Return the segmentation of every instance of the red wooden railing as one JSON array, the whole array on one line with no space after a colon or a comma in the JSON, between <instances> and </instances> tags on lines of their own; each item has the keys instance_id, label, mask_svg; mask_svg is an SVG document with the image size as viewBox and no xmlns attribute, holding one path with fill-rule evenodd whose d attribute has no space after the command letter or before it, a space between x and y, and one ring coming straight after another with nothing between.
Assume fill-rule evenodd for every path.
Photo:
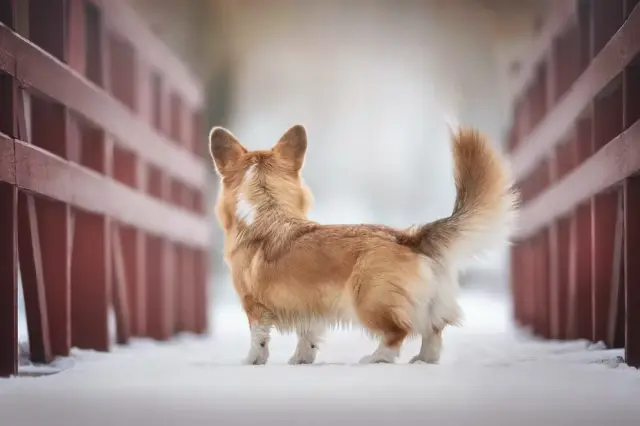
<instances>
[{"instance_id":1,"label":"red wooden railing","mask_svg":"<svg viewBox=\"0 0 640 426\"><path fill-rule=\"evenodd\" d=\"M564 339L581 338L605 342L611 347L625 347L627 363L640 367L640 179L636 176L640 166L640 0L565 0L552 3L552 9L521 79L520 93L515 104L513 124L509 139L513 169L522 192L523 202L516 244L512 251L512 282L516 319L545 338Z\"/></svg>"},{"instance_id":2,"label":"red wooden railing","mask_svg":"<svg viewBox=\"0 0 640 426\"><path fill-rule=\"evenodd\" d=\"M126 343L131 335L167 339L179 331L202 332L206 331L206 276L210 229L205 216L204 192L207 176L202 137L202 89L180 62L144 26L124 0L0 0L0 376L17 373L17 299L18 267L22 280L32 361L47 363L54 357L68 355L71 347L109 350L108 314L112 307L116 313L118 342Z\"/></svg>"}]
</instances>

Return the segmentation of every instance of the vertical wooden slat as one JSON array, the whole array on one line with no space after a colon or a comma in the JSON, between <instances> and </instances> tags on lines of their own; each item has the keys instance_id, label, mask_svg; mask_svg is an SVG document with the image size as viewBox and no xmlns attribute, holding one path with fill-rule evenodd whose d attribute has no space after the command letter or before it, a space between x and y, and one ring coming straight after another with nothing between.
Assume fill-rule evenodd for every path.
<instances>
[{"instance_id":1,"label":"vertical wooden slat","mask_svg":"<svg viewBox=\"0 0 640 426\"><path fill-rule=\"evenodd\" d=\"M625 346L625 293L624 287L625 281L624 277L625 273L624 242L625 238L624 221L624 191L618 191L615 220L611 266L611 275L609 289L609 305L607 327L607 343L610 347L617 348L621 348Z\"/></svg>"},{"instance_id":2,"label":"vertical wooden slat","mask_svg":"<svg viewBox=\"0 0 640 426\"><path fill-rule=\"evenodd\" d=\"M549 276L548 247L549 243L547 230L543 230L539 235L535 237L535 251L536 261L534 273L535 286L537 295L536 314L537 319L536 324L536 333L540 336L547 338L550 336L549 291Z\"/></svg>"},{"instance_id":3,"label":"vertical wooden slat","mask_svg":"<svg viewBox=\"0 0 640 426\"><path fill-rule=\"evenodd\" d=\"M40 243L35 203L33 197L25 193L19 192L18 211L19 228L18 232L19 246L19 261L27 319L31 360L38 363L46 363L52 361L52 356L46 298L40 247Z\"/></svg>"},{"instance_id":4,"label":"vertical wooden slat","mask_svg":"<svg viewBox=\"0 0 640 426\"><path fill-rule=\"evenodd\" d=\"M4 112L0 116L0 132L9 137L0 137L0 193L0 258L0 377L17 374L18 362L18 327L17 323L18 275L17 207L18 199L17 189L15 185L15 154L13 141L9 138L15 136L16 129L15 122L15 97L16 93L14 80L11 76L0 72L0 110ZM0 12L0 19L7 25L13 25L13 9L10 1L5 0L2 4Z\"/></svg>"},{"instance_id":5,"label":"vertical wooden slat","mask_svg":"<svg viewBox=\"0 0 640 426\"><path fill-rule=\"evenodd\" d=\"M66 4L67 0L29 0L29 36L30 40L60 60L65 61L67 48L66 37L67 15Z\"/></svg>"},{"instance_id":6,"label":"vertical wooden slat","mask_svg":"<svg viewBox=\"0 0 640 426\"><path fill-rule=\"evenodd\" d=\"M165 278L163 275L163 267L162 263L165 259L162 240L158 237L154 236L146 236L146 261L147 265L146 269L147 281L146 285L147 291L146 309L147 317L147 335L152 338L159 340L165 340L169 338L170 332L168 325L166 324L163 310L166 303Z\"/></svg>"},{"instance_id":7,"label":"vertical wooden slat","mask_svg":"<svg viewBox=\"0 0 640 426\"><path fill-rule=\"evenodd\" d=\"M148 319L147 308L147 276L148 272L147 265L147 236L143 231L137 230L135 232L135 246L134 246L136 262L135 279L136 277L135 286L130 287L130 294L135 294L135 299L132 298L132 317L136 317L132 322L134 324L133 334L136 336L148 336L147 317Z\"/></svg>"},{"instance_id":8,"label":"vertical wooden slat","mask_svg":"<svg viewBox=\"0 0 640 426\"><path fill-rule=\"evenodd\" d=\"M12 184L0 182L0 235L3 235L0 239L0 377L17 374L18 362L18 343L17 306L18 292L17 269L18 265L17 236L17 188Z\"/></svg>"},{"instance_id":9,"label":"vertical wooden slat","mask_svg":"<svg viewBox=\"0 0 640 426\"><path fill-rule=\"evenodd\" d=\"M625 275L625 291L626 333L625 344L626 361L630 366L640 367L640 219L640 177L630 177L624 181L624 224L625 236L624 241Z\"/></svg>"},{"instance_id":10,"label":"vertical wooden slat","mask_svg":"<svg viewBox=\"0 0 640 426\"><path fill-rule=\"evenodd\" d=\"M592 234L592 261L593 290L592 296L594 323L594 341L608 341L607 325L609 320L611 285L611 279L613 271L613 261L616 220L618 200L618 194L614 192L609 192L593 198L591 214L592 218L591 230Z\"/></svg>"},{"instance_id":11,"label":"vertical wooden slat","mask_svg":"<svg viewBox=\"0 0 640 426\"><path fill-rule=\"evenodd\" d=\"M120 236L120 230L118 226L114 224L112 226L112 244L113 278L112 295L117 327L116 334L118 344L126 344L129 340L131 335L129 302L127 289L128 285L128 275L126 269L122 243Z\"/></svg>"},{"instance_id":12,"label":"vertical wooden slat","mask_svg":"<svg viewBox=\"0 0 640 426\"><path fill-rule=\"evenodd\" d=\"M206 332L208 328L207 317L207 312L209 300L208 297L208 284L207 286L208 272L207 267L208 263L207 258L209 254L201 250L196 250L194 254L195 288L195 304L196 324L195 331L198 333L202 333Z\"/></svg>"},{"instance_id":13,"label":"vertical wooden slat","mask_svg":"<svg viewBox=\"0 0 640 426\"><path fill-rule=\"evenodd\" d=\"M85 43L85 72L87 77L93 82L99 86L104 86L105 82L105 70L107 62L104 53L105 49L104 47L105 41L103 20L101 11L90 1L84 1L85 28L86 32Z\"/></svg>"},{"instance_id":14,"label":"vertical wooden slat","mask_svg":"<svg viewBox=\"0 0 640 426\"><path fill-rule=\"evenodd\" d=\"M86 17L85 0L68 0L68 30L67 41L68 45L67 50L67 63L74 69L83 75L87 75L87 62L86 53L88 49L86 33L88 33L86 25Z\"/></svg>"},{"instance_id":15,"label":"vertical wooden slat","mask_svg":"<svg viewBox=\"0 0 640 426\"><path fill-rule=\"evenodd\" d=\"M104 216L76 210L71 280L72 296L72 342L76 347L105 351L109 349L108 315L111 298L112 272L110 219ZM110 145L103 131L82 123L81 128L82 141L81 152L82 164L104 174L108 174L111 161Z\"/></svg>"},{"instance_id":16,"label":"vertical wooden slat","mask_svg":"<svg viewBox=\"0 0 640 426\"><path fill-rule=\"evenodd\" d=\"M30 347L30 354L32 362L43 363L50 362L52 358L46 291L43 273L41 248L35 200L31 195L19 191L18 196L18 233L19 265L22 281ZM30 137L27 125L27 109L25 105L25 96L23 92L17 85L13 85L14 124L16 136L23 141L29 141Z\"/></svg>"},{"instance_id":17,"label":"vertical wooden slat","mask_svg":"<svg viewBox=\"0 0 640 426\"><path fill-rule=\"evenodd\" d=\"M68 205L51 200L35 199L42 258L43 274L48 309L52 355L68 356L71 347L70 304L70 257L68 237L71 218ZM31 143L40 147L67 159L67 130L66 109L62 105L32 97L31 102Z\"/></svg>"},{"instance_id":18,"label":"vertical wooden slat","mask_svg":"<svg viewBox=\"0 0 640 426\"><path fill-rule=\"evenodd\" d=\"M108 310L110 303L111 265L110 239L108 218L86 212L76 211L72 267L72 339L73 345L80 348L107 351L109 347L108 318Z\"/></svg>"}]
</instances>

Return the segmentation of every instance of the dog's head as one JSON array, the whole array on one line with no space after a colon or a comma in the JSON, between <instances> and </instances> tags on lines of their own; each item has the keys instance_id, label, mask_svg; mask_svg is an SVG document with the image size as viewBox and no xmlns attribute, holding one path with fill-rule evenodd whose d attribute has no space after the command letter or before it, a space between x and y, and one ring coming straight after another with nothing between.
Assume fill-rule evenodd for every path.
<instances>
[{"instance_id":1,"label":"dog's head","mask_svg":"<svg viewBox=\"0 0 640 426\"><path fill-rule=\"evenodd\" d=\"M312 203L311 193L302 181L300 174L304 161L307 144L306 130L302 125L296 125L285 132L271 150L249 151L242 145L232 133L221 127L214 127L210 133L210 152L216 169L221 179L220 191L216 208L216 213L224 230L229 231L238 225L251 226L267 213L271 211L278 211L294 217L305 217Z\"/></svg>"}]
</instances>

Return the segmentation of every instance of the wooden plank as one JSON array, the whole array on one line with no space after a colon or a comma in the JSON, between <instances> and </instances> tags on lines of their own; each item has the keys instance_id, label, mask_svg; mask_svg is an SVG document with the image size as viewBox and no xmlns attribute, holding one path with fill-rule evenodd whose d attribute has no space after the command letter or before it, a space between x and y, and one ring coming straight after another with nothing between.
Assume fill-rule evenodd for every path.
<instances>
[{"instance_id":1,"label":"wooden plank","mask_svg":"<svg viewBox=\"0 0 640 426\"><path fill-rule=\"evenodd\" d=\"M624 185L624 230L625 234L624 243L625 285L626 338L625 351L626 364L636 367L640 367L640 220L640 177L634 176L625 180Z\"/></svg>"},{"instance_id":2,"label":"wooden plank","mask_svg":"<svg viewBox=\"0 0 640 426\"><path fill-rule=\"evenodd\" d=\"M135 294L131 306L135 303L135 307L132 307L132 315L136 318L132 323L136 325L134 333L137 336L147 336L147 275L148 271L147 266L147 237L145 233L139 230L135 230L135 260L136 258L135 281L136 285L130 290L130 294Z\"/></svg>"},{"instance_id":3,"label":"wooden plank","mask_svg":"<svg viewBox=\"0 0 640 426\"><path fill-rule=\"evenodd\" d=\"M29 0L28 10L29 20L29 40L61 61L65 61L67 56L66 51L66 0Z\"/></svg>"},{"instance_id":4,"label":"wooden plank","mask_svg":"<svg viewBox=\"0 0 640 426\"><path fill-rule=\"evenodd\" d=\"M77 211L75 215L75 226L71 275L72 315L72 342L74 347L104 351L109 351L108 312L110 302L111 282L110 224L108 219L100 215Z\"/></svg>"},{"instance_id":5,"label":"wooden plank","mask_svg":"<svg viewBox=\"0 0 640 426\"><path fill-rule=\"evenodd\" d=\"M209 306L208 283L208 260L209 252L199 250L194 251L195 290L195 326L196 333L205 333L208 329L208 310Z\"/></svg>"},{"instance_id":6,"label":"wooden plank","mask_svg":"<svg viewBox=\"0 0 640 426\"><path fill-rule=\"evenodd\" d=\"M126 344L129 340L131 336L131 327L128 294L127 289L129 285L123 250L122 242L118 226L114 224L112 228L112 249L113 271L112 299L116 318L117 334L117 344Z\"/></svg>"},{"instance_id":7,"label":"wooden plank","mask_svg":"<svg viewBox=\"0 0 640 426\"><path fill-rule=\"evenodd\" d=\"M624 229L624 195L623 191L618 191L615 215L615 223L613 237L613 246L609 259L603 259L611 265L611 273L609 289L609 306L607 322L607 345L611 348L621 348L625 347L625 292L624 288L625 282L624 276L625 272L624 245L625 234Z\"/></svg>"},{"instance_id":8,"label":"wooden plank","mask_svg":"<svg viewBox=\"0 0 640 426\"><path fill-rule=\"evenodd\" d=\"M553 109L549 111L545 118L535 130L520 143L511 156L511 160L516 180L519 180L531 172L547 153L551 151L573 127L575 122L599 92L607 86L640 51L640 9L636 8L621 28L594 59L588 67Z\"/></svg>"},{"instance_id":9,"label":"wooden plank","mask_svg":"<svg viewBox=\"0 0 640 426\"><path fill-rule=\"evenodd\" d=\"M35 199L42 259L43 277L46 290L47 310L50 329L51 348L54 356L68 356L71 348L71 333L70 280L71 256L69 239L70 224L71 218L69 208L66 204L46 199ZM53 153L66 157L67 153L67 124L66 109L59 104L32 97L30 105L31 119L31 143Z\"/></svg>"},{"instance_id":10,"label":"wooden plank","mask_svg":"<svg viewBox=\"0 0 640 426\"><path fill-rule=\"evenodd\" d=\"M531 235L551 221L566 214L577 205L587 200L591 197L620 182L624 179L640 170L640 146L637 142L640 138L640 122L636 122L626 131L611 141L561 181L523 207L520 213L517 238L524 238Z\"/></svg>"},{"instance_id":11,"label":"wooden plank","mask_svg":"<svg viewBox=\"0 0 640 426\"><path fill-rule=\"evenodd\" d=\"M17 190L14 185L0 182L0 235L3 235L0 239L0 377L4 377L17 374L18 364L18 315L17 311L18 289L17 269L18 265L17 234Z\"/></svg>"},{"instance_id":12,"label":"wooden plank","mask_svg":"<svg viewBox=\"0 0 640 426\"><path fill-rule=\"evenodd\" d=\"M0 57L9 56L17 58L16 70L7 70L19 80L21 85L55 99L77 113L81 114L97 126L110 131L126 147L176 177L197 187L206 185L207 168L203 162L185 149L172 143L168 138L153 130L150 125L139 120L125 107L103 90L44 51L11 31L0 23L0 38L3 42L0 46Z\"/></svg>"},{"instance_id":13,"label":"wooden plank","mask_svg":"<svg viewBox=\"0 0 640 426\"><path fill-rule=\"evenodd\" d=\"M52 355L46 297L46 290L44 282L36 208L33 197L20 191L18 204L19 242L19 264L22 281L28 328L31 360L37 363L47 363L52 361Z\"/></svg>"},{"instance_id":14,"label":"wooden plank","mask_svg":"<svg viewBox=\"0 0 640 426\"><path fill-rule=\"evenodd\" d=\"M536 334L545 338L550 338L549 287L549 270L548 247L549 243L548 238L548 234L545 230L535 237L535 248L536 264L535 275L536 301Z\"/></svg>"},{"instance_id":15,"label":"wooden plank","mask_svg":"<svg viewBox=\"0 0 640 426\"><path fill-rule=\"evenodd\" d=\"M144 336L145 334L145 271L145 263L144 252L138 249L139 240L144 237L143 233L133 228L125 226L119 225L119 233L122 259L126 283L128 319L130 327L130 334L134 336Z\"/></svg>"},{"instance_id":16,"label":"wooden plank","mask_svg":"<svg viewBox=\"0 0 640 426\"><path fill-rule=\"evenodd\" d=\"M194 308L198 303L195 290L196 285L195 280L196 276L195 271L194 254L192 250L183 246L179 250L178 286L179 297L178 298L178 304L179 331L196 332L196 314Z\"/></svg>"},{"instance_id":17,"label":"wooden plank","mask_svg":"<svg viewBox=\"0 0 640 426\"><path fill-rule=\"evenodd\" d=\"M618 192L609 192L595 196L591 204L591 239L592 255L591 259L592 271L592 302L593 308L592 315L593 319L592 334L591 340L608 342L608 327L612 301L611 294L616 227L616 220L618 205Z\"/></svg>"},{"instance_id":18,"label":"wooden plank","mask_svg":"<svg viewBox=\"0 0 640 426\"><path fill-rule=\"evenodd\" d=\"M146 241L146 270L147 279L146 286L146 309L147 317L146 321L147 329L147 336L157 340L166 340L170 338L172 334L172 326L168 321L166 311L168 302L169 294L167 283L168 283L163 264L166 258L163 241L159 238L155 236L147 236Z\"/></svg>"},{"instance_id":19,"label":"wooden plank","mask_svg":"<svg viewBox=\"0 0 640 426\"><path fill-rule=\"evenodd\" d=\"M16 140L15 149L17 162L16 167L16 180L20 188L64 202L80 209L109 216L119 221L174 240L201 247L207 247L209 243L209 223L202 218L163 203L85 168L67 161L31 145Z\"/></svg>"},{"instance_id":20,"label":"wooden plank","mask_svg":"<svg viewBox=\"0 0 640 426\"><path fill-rule=\"evenodd\" d=\"M558 269L557 274L557 285L554 289L552 310L551 315L552 320L551 329L551 337L555 339L566 339L566 334L568 321L567 308L569 303L570 271L570 236L574 219L571 215L570 217L565 217L558 221L557 228L557 240L558 258L557 265Z\"/></svg>"},{"instance_id":21,"label":"wooden plank","mask_svg":"<svg viewBox=\"0 0 640 426\"><path fill-rule=\"evenodd\" d=\"M575 217L571 231L571 280L568 317L569 327L567 333L569 339L592 339L592 309L591 304L592 290L591 241L591 204L586 204L578 207L575 213Z\"/></svg>"},{"instance_id":22,"label":"wooden plank","mask_svg":"<svg viewBox=\"0 0 640 426\"><path fill-rule=\"evenodd\" d=\"M47 309L51 343L51 348L53 356L68 356L71 348L71 282L70 278L71 268L71 246L69 240L70 234L71 218L68 205L45 199L35 200L40 237L43 277L46 291Z\"/></svg>"}]
</instances>

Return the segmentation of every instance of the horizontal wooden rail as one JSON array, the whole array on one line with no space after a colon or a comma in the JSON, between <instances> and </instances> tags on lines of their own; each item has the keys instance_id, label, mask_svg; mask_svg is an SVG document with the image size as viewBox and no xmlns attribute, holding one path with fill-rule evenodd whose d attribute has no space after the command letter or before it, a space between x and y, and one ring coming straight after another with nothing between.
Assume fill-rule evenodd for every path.
<instances>
[{"instance_id":1,"label":"horizontal wooden rail","mask_svg":"<svg viewBox=\"0 0 640 426\"><path fill-rule=\"evenodd\" d=\"M528 136L520 142L510 157L515 177L518 181L526 176L538 165L541 160L553 150L572 129L576 120L590 104L594 97L614 79L623 69L640 51L640 9L636 8L622 27L593 60L586 70L572 86L568 92L546 116L537 128Z\"/></svg>"},{"instance_id":2,"label":"horizontal wooden rail","mask_svg":"<svg viewBox=\"0 0 640 426\"><path fill-rule=\"evenodd\" d=\"M153 129L150 125L139 120L124 106L102 89L49 54L0 23L0 69L9 74L15 76L23 87L28 90L35 90L62 103L69 108L80 114L96 125L109 131L121 144L160 168L194 186L201 187L206 183L207 170L202 161L187 150L175 144Z\"/></svg>"},{"instance_id":3,"label":"horizontal wooden rail","mask_svg":"<svg viewBox=\"0 0 640 426\"><path fill-rule=\"evenodd\" d=\"M562 180L525 205L520 212L517 233L519 239L528 238L553 221L571 212L577 205L588 200L593 196L621 182L627 177L640 171L640 120L627 130L610 142Z\"/></svg>"},{"instance_id":4,"label":"horizontal wooden rail","mask_svg":"<svg viewBox=\"0 0 640 426\"><path fill-rule=\"evenodd\" d=\"M165 237L173 241L201 247L208 247L210 230L209 221L204 218L167 204L84 167L65 160L39 148L18 140L14 141L0 133L0 156L10 158L11 152L15 152L15 172L11 173L8 169L0 168L7 176L6 182L15 183L19 188L66 203L88 212L103 214L126 224L140 228L152 234Z\"/></svg>"}]
</instances>

